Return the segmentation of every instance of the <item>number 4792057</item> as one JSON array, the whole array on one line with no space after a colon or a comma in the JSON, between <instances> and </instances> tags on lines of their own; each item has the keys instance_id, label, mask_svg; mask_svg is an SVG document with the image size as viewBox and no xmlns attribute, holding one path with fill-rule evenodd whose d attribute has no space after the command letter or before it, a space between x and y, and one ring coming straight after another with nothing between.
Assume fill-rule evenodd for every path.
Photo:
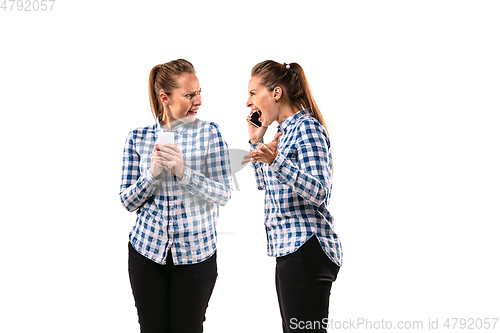
<instances>
[{"instance_id":1,"label":"number 4792057","mask_svg":"<svg viewBox=\"0 0 500 333\"><path fill-rule=\"evenodd\" d=\"M9 11L51 11L55 3L55 0L3 0L0 6L0 10Z\"/></svg>"}]
</instances>

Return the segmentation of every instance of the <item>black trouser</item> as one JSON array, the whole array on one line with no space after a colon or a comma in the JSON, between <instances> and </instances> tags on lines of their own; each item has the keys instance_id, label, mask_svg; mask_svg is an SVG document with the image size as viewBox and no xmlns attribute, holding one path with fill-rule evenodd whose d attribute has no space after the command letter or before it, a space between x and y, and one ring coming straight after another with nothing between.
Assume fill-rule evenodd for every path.
<instances>
[{"instance_id":1,"label":"black trouser","mask_svg":"<svg viewBox=\"0 0 500 333\"><path fill-rule=\"evenodd\" d=\"M283 332L326 332L326 326L328 322L328 313L330 292L332 284L336 279L340 267L328 258L321 247L317 238L313 236L295 252L285 256L277 258L276 271L276 286L279 304L282 318Z\"/></svg>"},{"instance_id":2,"label":"black trouser","mask_svg":"<svg viewBox=\"0 0 500 333\"><path fill-rule=\"evenodd\" d=\"M167 254L167 265L160 265L146 258L137 252L129 242L129 276L138 314L141 333L202 333L206 309L214 287L217 275L216 253L210 258L200 263L189 265L173 265L171 251Z\"/></svg>"}]
</instances>

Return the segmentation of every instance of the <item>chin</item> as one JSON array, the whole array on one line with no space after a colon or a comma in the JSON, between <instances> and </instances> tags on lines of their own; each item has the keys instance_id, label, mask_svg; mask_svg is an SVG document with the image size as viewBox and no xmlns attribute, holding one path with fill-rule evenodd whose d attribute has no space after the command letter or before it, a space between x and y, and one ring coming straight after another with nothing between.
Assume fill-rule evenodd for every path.
<instances>
[{"instance_id":1,"label":"chin","mask_svg":"<svg viewBox=\"0 0 500 333\"><path fill-rule=\"evenodd\" d=\"M183 118L183 122L187 123L195 121L197 119L197 115L189 115Z\"/></svg>"}]
</instances>

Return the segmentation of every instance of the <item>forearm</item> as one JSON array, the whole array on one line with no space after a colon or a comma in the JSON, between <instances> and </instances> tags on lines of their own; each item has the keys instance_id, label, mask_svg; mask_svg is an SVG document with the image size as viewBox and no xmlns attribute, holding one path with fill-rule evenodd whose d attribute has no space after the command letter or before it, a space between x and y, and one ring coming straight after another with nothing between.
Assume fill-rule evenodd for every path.
<instances>
[{"instance_id":1,"label":"forearm","mask_svg":"<svg viewBox=\"0 0 500 333\"><path fill-rule=\"evenodd\" d=\"M282 154L278 153L278 154L270 167L279 182L290 187L300 196L315 206L320 206L326 199L328 194L326 186L317 178L308 173L304 172L299 166L293 163Z\"/></svg>"},{"instance_id":2,"label":"forearm","mask_svg":"<svg viewBox=\"0 0 500 333\"><path fill-rule=\"evenodd\" d=\"M123 205L127 210L131 212L136 210L140 207L153 195L156 188L160 181L154 179L149 169L145 174L140 176L136 181L131 184L126 182L128 180L126 175L122 176L122 183L120 193L120 198Z\"/></svg>"},{"instance_id":3,"label":"forearm","mask_svg":"<svg viewBox=\"0 0 500 333\"><path fill-rule=\"evenodd\" d=\"M212 203L222 206L226 205L231 197L232 189L231 184L232 180L230 174L230 172L223 181L216 181L207 177L203 174L185 166L183 178L178 182L183 186L192 194Z\"/></svg>"},{"instance_id":4,"label":"forearm","mask_svg":"<svg viewBox=\"0 0 500 333\"><path fill-rule=\"evenodd\" d=\"M264 176L262 166L262 162L250 162L251 166L254 171L254 173L257 185L258 190L264 190L265 188ZM250 149L250 150L257 149L258 147L258 143L254 144L251 144Z\"/></svg>"}]
</instances>

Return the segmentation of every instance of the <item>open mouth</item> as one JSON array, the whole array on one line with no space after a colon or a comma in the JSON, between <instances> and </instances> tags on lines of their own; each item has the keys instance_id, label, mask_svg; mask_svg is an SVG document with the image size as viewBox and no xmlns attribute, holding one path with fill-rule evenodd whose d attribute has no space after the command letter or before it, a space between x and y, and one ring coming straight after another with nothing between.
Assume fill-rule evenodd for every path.
<instances>
[{"instance_id":1,"label":"open mouth","mask_svg":"<svg viewBox=\"0 0 500 333\"><path fill-rule=\"evenodd\" d=\"M188 111L188 114L192 116L192 115L196 115L197 114L197 110L195 111Z\"/></svg>"},{"instance_id":2,"label":"open mouth","mask_svg":"<svg viewBox=\"0 0 500 333\"><path fill-rule=\"evenodd\" d=\"M262 112L260 110L256 110L253 112L257 112L259 115L259 121L263 122L262 121Z\"/></svg>"}]
</instances>

